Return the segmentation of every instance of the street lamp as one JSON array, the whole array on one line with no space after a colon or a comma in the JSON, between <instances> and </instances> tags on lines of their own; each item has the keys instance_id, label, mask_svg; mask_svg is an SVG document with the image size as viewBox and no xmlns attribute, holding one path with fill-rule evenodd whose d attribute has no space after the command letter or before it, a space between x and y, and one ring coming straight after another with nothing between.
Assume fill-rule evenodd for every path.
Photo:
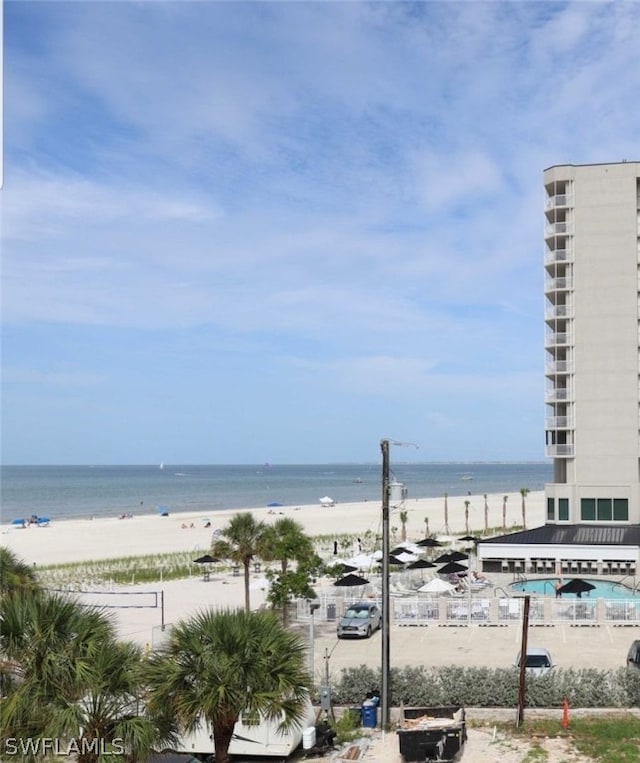
<instances>
[{"instance_id":1,"label":"street lamp","mask_svg":"<svg viewBox=\"0 0 640 763\"><path fill-rule=\"evenodd\" d=\"M389 582L389 554L390 550L389 535L389 478L390 474L389 451L389 439L384 439L380 442L382 454L382 603L382 619L381 638L382 644L381 667L381 724L384 729L389 725L390 719L390 618L389 605L390 601Z\"/></svg>"},{"instance_id":2,"label":"street lamp","mask_svg":"<svg viewBox=\"0 0 640 763\"><path fill-rule=\"evenodd\" d=\"M381 637L382 645L381 668L381 724L383 728L389 727L390 719L390 606L389 570L390 542L389 534L390 506L390 465L389 450L391 442L388 438L380 441L382 456L382 618ZM418 449L416 444L393 441L393 445L409 445Z\"/></svg>"}]
</instances>

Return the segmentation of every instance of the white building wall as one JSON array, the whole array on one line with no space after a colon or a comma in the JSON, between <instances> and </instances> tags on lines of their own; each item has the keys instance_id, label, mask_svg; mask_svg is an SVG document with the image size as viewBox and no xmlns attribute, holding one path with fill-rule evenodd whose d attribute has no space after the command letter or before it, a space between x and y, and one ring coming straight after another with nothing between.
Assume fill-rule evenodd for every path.
<instances>
[{"instance_id":1,"label":"white building wall","mask_svg":"<svg viewBox=\"0 0 640 763\"><path fill-rule=\"evenodd\" d=\"M572 253L572 263L561 273L570 278L571 289L560 298L567 307L568 321L551 325L551 330L562 331L569 340L560 357L568 359L573 372L567 377L551 379L551 387L568 385L568 405L551 411L566 414L571 424L568 432L547 434L548 439L566 440L568 454L556 458L554 483L547 486L546 496L556 500L554 521L558 521L557 498L569 498L569 516L564 520L573 523L585 521L581 516L581 498L626 498L629 503L628 523L640 523L639 483L640 435L638 270L639 234L638 183L640 163L553 167L543 174L547 196L554 183L566 184L568 205L551 218L562 220L568 236L551 246L567 247Z\"/></svg>"}]
</instances>

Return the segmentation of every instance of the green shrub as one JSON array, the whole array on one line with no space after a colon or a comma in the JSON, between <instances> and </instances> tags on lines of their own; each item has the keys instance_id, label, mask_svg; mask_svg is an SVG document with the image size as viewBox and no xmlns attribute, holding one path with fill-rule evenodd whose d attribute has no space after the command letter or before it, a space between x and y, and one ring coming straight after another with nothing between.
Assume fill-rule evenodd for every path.
<instances>
[{"instance_id":1,"label":"green shrub","mask_svg":"<svg viewBox=\"0 0 640 763\"><path fill-rule=\"evenodd\" d=\"M519 674L515 669L468 668L456 666L433 667L416 666L404 668L393 668L390 672L391 705L419 706L462 705L473 707L513 707L517 705ZM611 671L588 669L557 669L543 676L527 676L525 701L528 707L561 708L565 697L572 707L591 708L624 708L637 707L640 703L640 671L622 668ZM359 705L368 692L381 686L381 672L363 665L358 667L342 669L340 680L332 687L332 698L336 705Z\"/></svg>"},{"instance_id":2,"label":"green shrub","mask_svg":"<svg viewBox=\"0 0 640 763\"><path fill-rule=\"evenodd\" d=\"M361 732L360 730L361 722L360 716L351 710L348 710L343 713L336 720L332 721L330 725L336 733L334 743L338 746L352 741L356 738L360 736Z\"/></svg>"}]
</instances>

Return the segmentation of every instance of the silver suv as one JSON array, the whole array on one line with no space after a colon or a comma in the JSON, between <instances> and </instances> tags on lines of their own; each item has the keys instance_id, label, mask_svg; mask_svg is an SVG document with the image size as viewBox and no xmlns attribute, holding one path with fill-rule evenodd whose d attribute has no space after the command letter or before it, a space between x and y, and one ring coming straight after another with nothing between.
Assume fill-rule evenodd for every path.
<instances>
[{"instance_id":1,"label":"silver suv","mask_svg":"<svg viewBox=\"0 0 640 763\"><path fill-rule=\"evenodd\" d=\"M381 611L375 602L361 602L349 606L344 615L339 621L337 625L337 636L339 639L345 637L370 637L374 631L378 630L381 626Z\"/></svg>"}]
</instances>

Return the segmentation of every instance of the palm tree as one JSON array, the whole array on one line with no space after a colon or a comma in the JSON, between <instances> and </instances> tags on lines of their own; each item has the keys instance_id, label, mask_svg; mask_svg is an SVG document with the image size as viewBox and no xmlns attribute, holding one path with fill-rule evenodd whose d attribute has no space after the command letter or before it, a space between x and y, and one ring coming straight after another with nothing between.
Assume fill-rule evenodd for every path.
<instances>
[{"instance_id":1,"label":"palm tree","mask_svg":"<svg viewBox=\"0 0 640 763\"><path fill-rule=\"evenodd\" d=\"M502 520L503 530L505 533L507 529L506 522L506 511L507 507L508 495L504 495L503 497L502 516Z\"/></svg>"},{"instance_id":2,"label":"palm tree","mask_svg":"<svg viewBox=\"0 0 640 763\"><path fill-rule=\"evenodd\" d=\"M230 520L227 526L221 530L220 538L212 544L212 555L229 559L243 565L244 571L245 603L246 612L250 612L250 565L254 557L258 555L261 547L263 536L267 528L266 524L256 520L252 513L236 513Z\"/></svg>"},{"instance_id":3,"label":"palm tree","mask_svg":"<svg viewBox=\"0 0 640 763\"><path fill-rule=\"evenodd\" d=\"M469 509L470 503L469 499L464 501L465 509L465 527L466 533L468 536L470 532L469 527Z\"/></svg>"},{"instance_id":4,"label":"palm tree","mask_svg":"<svg viewBox=\"0 0 640 763\"><path fill-rule=\"evenodd\" d=\"M520 493L522 498L521 506L522 510L522 519L523 529L526 529L526 497L530 491L527 487L520 489Z\"/></svg>"},{"instance_id":5,"label":"palm tree","mask_svg":"<svg viewBox=\"0 0 640 763\"><path fill-rule=\"evenodd\" d=\"M289 560L299 560L308 558L314 554L314 546L312 540L305 534L303 526L291 518L283 517L275 521L273 525L267 526L261 536L258 550L260 557L267 561L280 561L282 574L287 573Z\"/></svg>"},{"instance_id":6,"label":"palm tree","mask_svg":"<svg viewBox=\"0 0 640 763\"><path fill-rule=\"evenodd\" d=\"M448 516L448 493L445 492L444 497L444 515L445 533L449 535L450 529L449 531Z\"/></svg>"},{"instance_id":7,"label":"palm tree","mask_svg":"<svg viewBox=\"0 0 640 763\"><path fill-rule=\"evenodd\" d=\"M146 684L148 688L147 702L152 712L164 709L175 718L180 729L187 733L193 732L203 720L212 729L216 763L228 763L228 751L235 725L242 712L282 722L282 729L300 724L308 698L309 675L305 669L306 649L300 637L284 628L272 612L221 611L209 609L176 624L166 645L151 655L145 667Z\"/></svg>"},{"instance_id":8,"label":"palm tree","mask_svg":"<svg viewBox=\"0 0 640 763\"><path fill-rule=\"evenodd\" d=\"M322 563L315 553L313 542L304 532L302 525L290 518L281 517L273 525L266 528L261 537L258 549L260 557L267 561L280 561L281 571L279 577L269 573L272 583L268 598L271 603L281 607L283 623L287 622L287 611L290 594L312 598L316 596L311 587L311 578ZM289 563L292 559L297 562L296 572L289 571Z\"/></svg>"},{"instance_id":9,"label":"palm tree","mask_svg":"<svg viewBox=\"0 0 640 763\"><path fill-rule=\"evenodd\" d=\"M484 494L484 529L485 535L488 534L488 529L489 525L488 520L488 515L489 509L487 499L488 498L487 494Z\"/></svg>"},{"instance_id":10,"label":"palm tree","mask_svg":"<svg viewBox=\"0 0 640 763\"><path fill-rule=\"evenodd\" d=\"M399 513L399 517L401 524L401 539L404 543L407 539L407 532L406 528L408 520L408 514L407 510L401 510Z\"/></svg>"},{"instance_id":11,"label":"palm tree","mask_svg":"<svg viewBox=\"0 0 640 763\"><path fill-rule=\"evenodd\" d=\"M34 568L30 566L19 558L16 554L6 547L0 547L0 594L4 596L18 592L33 591L39 588Z\"/></svg>"},{"instance_id":12,"label":"palm tree","mask_svg":"<svg viewBox=\"0 0 640 763\"><path fill-rule=\"evenodd\" d=\"M0 736L54 738L62 740L84 740L78 759L79 763L95 763L99 758L101 745L111 745L116 760L121 745L133 759L172 736L162 732L150 716L137 717L134 706L137 695L141 649L137 645L117 642L114 625L104 613L83 606L77 602L59 595L32 593L7 598L3 601L0 628L0 650L15 665L14 676L18 679L6 682Z\"/></svg>"}]
</instances>

